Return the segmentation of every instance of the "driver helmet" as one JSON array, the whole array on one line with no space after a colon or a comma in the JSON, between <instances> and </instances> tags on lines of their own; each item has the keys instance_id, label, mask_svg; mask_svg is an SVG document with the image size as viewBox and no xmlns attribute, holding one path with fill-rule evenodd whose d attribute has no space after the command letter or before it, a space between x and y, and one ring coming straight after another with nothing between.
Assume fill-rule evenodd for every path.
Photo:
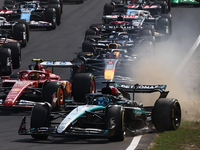
<instances>
[{"instance_id":1,"label":"driver helmet","mask_svg":"<svg viewBox=\"0 0 200 150\"><path fill-rule=\"evenodd\" d=\"M109 103L109 98L107 97L97 97L96 102L97 105L102 106L107 106Z\"/></svg>"},{"instance_id":2,"label":"driver helmet","mask_svg":"<svg viewBox=\"0 0 200 150\"><path fill-rule=\"evenodd\" d=\"M39 80L40 78L40 77L39 73L31 73L29 76L29 80Z\"/></svg>"}]
</instances>

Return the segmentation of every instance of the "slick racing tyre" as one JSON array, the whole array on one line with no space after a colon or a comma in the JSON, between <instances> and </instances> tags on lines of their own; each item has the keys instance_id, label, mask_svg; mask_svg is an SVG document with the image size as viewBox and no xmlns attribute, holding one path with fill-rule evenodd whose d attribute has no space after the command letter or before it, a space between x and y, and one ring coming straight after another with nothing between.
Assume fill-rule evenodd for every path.
<instances>
[{"instance_id":1,"label":"slick racing tyre","mask_svg":"<svg viewBox=\"0 0 200 150\"><path fill-rule=\"evenodd\" d=\"M60 4L51 4L47 7L50 8L54 8L56 11L56 21L57 25L60 25L61 23L61 8Z\"/></svg>"},{"instance_id":2,"label":"slick racing tyre","mask_svg":"<svg viewBox=\"0 0 200 150\"><path fill-rule=\"evenodd\" d=\"M47 102L51 104L52 106L52 111L58 111L63 109L64 107L65 95L62 84L61 83L56 81L51 81L53 82L45 82L43 86L42 93L42 98L44 102Z\"/></svg>"},{"instance_id":3,"label":"slick racing tyre","mask_svg":"<svg viewBox=\"0 0 200 150\"><path fill-rule=\"evenodd\" d=\"M14 39L16 40L20 40L21 42L20 41L21 47L25 47L27 45L27 41L26 36L27 38L26 34L27 36L26 31L26 25L24 24L18 23L14 26L13 35Z\"/></svg>"},{"instance_id":4,"label":"slick racing tyre","mask_svg":"<svg viewBox=\"0 0 200 150\"><path fill-rule=\"evenodd\" d=\"M161 14L162 19L163 18L167 18L169 23L169 28L168 26L169 30L169 34L171 37L172 33L172 15L170 14Z\"/></svg>"},{"instance_id":5,"label":"slick racing tyre","mask_svg":"<svg viewBox=\"0 0 200 150\"><path fill-rule=\"evenodd\" d=\"M90 28L86 30L85 33L85 37L87 37L89 35L97 35L97 33L94 29L90 29Z\"/></svg>"},{"instance_id":6,"label":"slick racing tyre","mask_svg":"<svg viewBox=\"0 0 200 150\"><path fill-rule=\"evenodd\" d=\"M25 19L17 19L16 22L17 20L18 24L25 24L26 28L26 39L28 43L29 39L29 22Z\"/></svg>"},{"instance_id":7,"label":"slick racing tyre","mask_svg":"<svg viewBox=\"0 0 200 150\"><path fill-rule=\"evenodd\" d=\"M48 2L49 6L51 4L60 4L61 12L62 15L63 11L63 0L49 0Z\"/></svg>"},{"instance_id":8,"label":"slick racing tyre","mask_svg":"<svg viewBox=\"0 0 200 150\"><path fill-rule=\"evenodd\" d=\"M12 9L15 3L15 0L5 0L4 2L4 6L3 7L5 8Z\"/></svg>"},{"instance_id":9,"label":"slick racing tyre","mask_svg":"<svg viewBox=\"0 0 200 150\"><path fill-rule=\"evenodd\" d=\"M168 5L166 1L157 1L156 4L159 4L161 7L161 14L168 14Z\"/></svg>"},{"instance_id":10,"label":"slick racing tyre","mask_svg":"<svg viewBox=\"0 0 200 150\"><path fill-rule=\"evenodd\" d=\"M12 72L12 65L11 54L11 50L7 48L1 48L0 51L0 75L3 76L9 76Z\"/></svg>"},{"instance_id":11,"label":"slick racing tyre","mask_svg":"<svg viewBox=\"0 0 200 150\"><path fill-rule=\"evenodd\" d=\"M147 31L144 32L150 32L148 30L150 30L151 32L150 37L151 35L154 36L155 34L155 29L154 25L146 25L146 24L142 26L146 31L147 29Z\"/></svg>"},{"instance_id":12,"label":"slick racing tyre","mask_svg":"<svg viewBox=\"0 0 200 150\"><path fill-rule=\"evenodd\" d=\"M169 20L166 18L161 18L157 21L157 25L156 30L157 32L162 34L167 35L169 34Z\"/></svg>"},{"instance_id":13,"label":"slick racing tyre","mask_svg":"<svg viewBox=\"0 0 200 150\"><path fill-rule=\"evenodd\" d=\"M108 127L108 140L113 141L123 141L125 137L125 131L124 116L124 112L123 107L122 107L118 105L114 105L110 107L108 107L106 108L106 112L105 117L106 115L105 119L106 117L106 123Z\"/></svg>"},{"instance_id":14,"label":"slick racing tyre","mask_svg":"<svg viewBox=\"0 0 200 150\"><path fill-rule=\"evenodd\" d=\"M114 11L114 6L110 3L106 3L104 6L104 15L111 15Z\"/></svg>"},{"instance_id":15,"label":"slick racing tyre","mask_svg":"<svg viewBox=\"0 0 200 150\"><path fill-rule=\"evenodd\" d=\"M47 26L47 30L55 30L57 25L56 20L56 12L55 8L47 8L46 10L45 8L44 15L44 20L47 22L49 22L53 25L48 27Z\"/></svg>"},{"instance_id":16,"label":"slick racing tyre","mask_svg":"<svg viewBox=\"0 0 200 150\"><path fill-rule=\"evenodd\" d=\"M36 104L33 108L31 113L30 124L31 129L43 127L49 127L50 125L50 107L46 104ZM48 138L49 135L47 134L32 134L31 136L36 139L40 140L44 140Z\"/></svg>"},{"instance_id":17,"label":"slick racing tyre","mask_svg":"<svg viewBox=\"0 0 200 150\"><path fill-rule=\"evenodd\" d=\"M85 103L86 102L85 95L89 93L95 93L96 91L94 76L90 73L78 73L76 74L75 74L73 79L72 86L72 95L74 99L75 102Z\"/></svg>"},{"instance_id":18,"label":"slick racing tyre","mask_svg":"<svg viewBox=\"0 0 200 150\"><path fill-rule=\"evenodd\" d=\"M145 30L141 30L140 29L139 34L140 37L145 36L153 36L152 31L148 29L143 29Z\"/></svg>"},{"instance_id":19,"label":"slick racing tyre","mask_svg":"<svg viewBox=\"0 0 200 150\"><path fill-rule=\"evenodd\" d=\"M168 12L172 11L171 10L171 0L165 0L166 4L167 2L168 8ZM162 0L156 0L159 1L164 1Z\"/></svg>"},{"instance_id":20,"label":"slick racing tyre","mask_svg":"<svg viewBox=\"0 0 200 150\"><path fill-rule=\"evenodd\" d=\"M179 128L181 121L181 108L179 103L177 99L169 98L159 98L155 103L152 112L152 121L154 125L158 132L161 132L169 130L176 130Z\"/></svg>"},{"instance_id":21,"label":"slick racing tyre","mask_svg":"<svg viewBox=\"0 0 200 150\"><path fill-rule=\"evenodd\" d=\"M94 53L95 49L91 42L87 40L85 40L82 44L82 52L89 52Z\"/></svg>"},{"instance_id":22,"label":"slick racing tyre","mask_svg":"<svg viewBox=\"0 0 200 150\"><path fill-rule=\"evenodd\" d=\"M9 48L11 51L12 63L13 69L17 69L20 68L21 62L21 48L19 43L17 42L14 42L10 43L6 43L2 46L5 48Z\"/></svg>"}]
</instances>

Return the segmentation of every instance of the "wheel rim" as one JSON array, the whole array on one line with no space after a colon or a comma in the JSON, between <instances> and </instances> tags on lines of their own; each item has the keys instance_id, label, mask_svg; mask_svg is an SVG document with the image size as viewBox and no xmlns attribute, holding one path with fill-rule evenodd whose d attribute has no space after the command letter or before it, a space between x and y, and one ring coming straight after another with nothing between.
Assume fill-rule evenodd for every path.
<instances>
[{"instance_id":1,"label":"wheel rim","mask_svg":"<svg viewBox=\"0 0 200 150\"><path fill-rule=\"evenodd\" d=\"M59 98L58 101L58 105L63 105L64 101L64 94L62 89L60 87L59 90L58 95L59 93L58 98Z\"/></svg>"},{"instance_id":2,"label":"wheel rim","mask_svg":"<svg viewBox=\"0 0 200 150\"><path fill-rule=\"evenodd\" d=\"M175 129L179 128L181 120L181 111L179 106L175 105L174 109L173 110L173 114L172 115L174 116L173 121L173 125Z\"/></svg>"}]
</instances>

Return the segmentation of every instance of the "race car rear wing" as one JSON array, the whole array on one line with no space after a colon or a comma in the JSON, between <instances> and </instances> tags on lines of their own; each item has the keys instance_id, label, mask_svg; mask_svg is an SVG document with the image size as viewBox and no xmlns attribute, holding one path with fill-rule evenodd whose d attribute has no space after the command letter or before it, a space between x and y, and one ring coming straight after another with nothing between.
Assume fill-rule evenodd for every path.
<instances>
[{"instance_id":1,"label":"race car rear wing","mask_svg":"<svg viewBox=\"0 0 200 150\"><path fill-rule=\"evenodd\" d=\"M57 68L61 67L59 68L70 68L77 67L81 66L81 62L68 61L54 60L45 60L45 61L42 59L32 59L33 64L34 62L38 63L44 67L46 67L44 68L50 67L52 68L51 72L53 73L53 69L56 67Z\"/></svg>"},{"instance_id":2,"label":"race car rear wing","mask_svg":"<svg viewBox=\"0 0 200 150\"><path fill-rule=\"evenodd\" d=\"M134 94L137 93L147 93L160 92L160 94L159 98L166 98L169 92L170 91L165 91L165 90L167 86L167 85L142 85L137 84L133 85L120 84L116 86L118 87L117 88L120 90L125 91L123 92L133 93L133 97L134 99Z\"/></svg>"}]
</instances>

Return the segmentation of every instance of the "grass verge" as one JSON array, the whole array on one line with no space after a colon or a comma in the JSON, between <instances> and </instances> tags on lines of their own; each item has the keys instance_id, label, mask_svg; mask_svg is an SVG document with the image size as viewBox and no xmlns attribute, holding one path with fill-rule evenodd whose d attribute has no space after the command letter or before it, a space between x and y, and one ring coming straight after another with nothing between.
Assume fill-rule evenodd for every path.
<instances>
[{"instance_id":1,"label":"grass verge","mask_svg":"<svg viewBox=\"0 0 200 150\"><path fill-rule=\"evenodd\" d=\"M181 124L180 128L176 131L168 131L161 133L160 133L154 138L152 143L149 148L149 150L200 150L200 122L195 122L183 121Z\"/></svg>"}]
</instances>

